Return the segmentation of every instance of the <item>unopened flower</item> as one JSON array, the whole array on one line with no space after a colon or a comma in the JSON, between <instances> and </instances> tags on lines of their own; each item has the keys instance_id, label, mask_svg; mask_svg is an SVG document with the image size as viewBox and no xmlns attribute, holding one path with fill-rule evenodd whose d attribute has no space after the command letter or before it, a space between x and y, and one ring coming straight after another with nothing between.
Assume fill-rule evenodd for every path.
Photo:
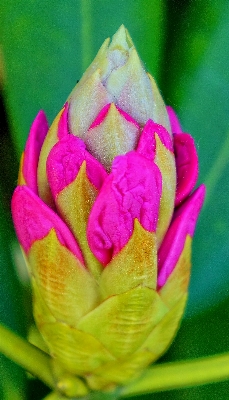
<instances>
[{"instance_id":1,"label":"unopened flower","mask_svg":"<svg viewBox=\"0 0 229 400\"><path fill-rule=\"evenodd\" d=\"M36 322L56 366L72 376L83 376L91 389L102 389L126 383L159 357L168 347L176 332L185 307L190 270L191 243L197 219L203 202L205 190L203 185L192 193L198 175L198 159L193 139L189 134L183 133L175 114L170 107L166 108L153 78L146 73L127 30L122 26L114 36L111 45L107 39L49 129L43 110L39 112L32 126L21 163L18 186L13 194L12 211L16 232L30 270L34 297L34 315Z\"/></svg>"}]
</instances>

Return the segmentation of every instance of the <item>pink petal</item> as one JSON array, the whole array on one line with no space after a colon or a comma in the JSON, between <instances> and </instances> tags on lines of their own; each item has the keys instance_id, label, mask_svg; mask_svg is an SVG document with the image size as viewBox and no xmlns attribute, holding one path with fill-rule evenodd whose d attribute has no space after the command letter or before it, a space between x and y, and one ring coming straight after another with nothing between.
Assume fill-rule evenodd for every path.
<instances>
[{"instance_id":1,"label":"pink petal","mask_svg":"<svg viewBox=\"0 0 229 400\"><path fill-rule=\"evenodd\" d=\"M153 160L155 156L156 146L155 135L156 133L159 137L161 141L168 150L173 151L173 144L170 136L167 130L162 126L153 122L152 120L148 120L141 134L137 148L137 152L147 158L151 160Z\"/></svg>"},{"instance_id":2,"label":"pink petal","mask_svg":"<svg viewBox=\"0 0 229 400\"><path fill-rule=\"evenodd\" d=\"M112 257L122 249L131 237L133 230L134 219L137 218L145 229L152 232L156 230L162 185L160 172L157 166L153 162L148 160L137 153L133 151L123 156L116 157L113 163L112 172L105 181L97 198L93 206L89 219L87 232L89 245L92 251L99 261L105 265L110 261Z\"/></svg>"},{"instance_id":3,"label":"pink petal","mask_svg":"<svg viewBox=\"0 0 229 400\"><path fill-rule=\"evenodd\" d=\"M44 141L46 135L48 131L48 124L45 113L41 110L37 115L32 124L27 142L26 143L23 165L22 170L27 186L30 187L33 192L37 194L38 193L37 182L37 169L39 157L42 145Z\"/></svg>"},{"instance_id":4,"label":"pink petal","mask_svg":"<svg viewBox=\"0 0 229 400\"><path fill-rule=\"evenodd\" d=\"M60 243L65 246L84 264L80 248L72 234L65 224L54 211L51 210L38 196L33 193L31 189L26 186L18 186L15 190L12 199L12 214L16 232L19 241L26 253L28 252L34 241L42 239L47 235L52 228L54 228Z\"/></svg>"},{"instance_id":5,"label":"pink petal","mask_svg":"<svg viewBox=\"0 0 229 400\"><path fill-rule=\"evenodd\" d=\"M178 205L190 194L194 187L197 181L198 175L198 158L193 138L189 134L182 133L174 135L174 146L176 162L177 174L177 186L175 204Z\"/></svg>"},{"instance_id":6,"label":"pink petal","mask_svg":"<svg viewBox=\"0 0 229 400\"><path fill-rule=\"evenodd\" d=\"M129 122L133 123L138 129L139 127L139 125L136 120L123 110L119 107L116 105L117 110L118 110L123 117Z\"/></svg>"},{"instance_id":7,"label":"pink petal","mask_svg":"<svg viewBox=\"0 0 229 400\"><path fill-rule=\"evenodd\" d=\"M104 106L99 113L96 118L91 125L89 129L95 128L97 126L103 122L108 112L111 105L111 103L109 103ZM129 122L133 123L138 129L139 127L139 126L136 120L132 118L129 114L124 111L119 107L116 105L115 105L120 114Z\"/></svg>"},{"instance_id":8,"label":"pink petal","mask_svg":"<svg viewBox=\"0 0 229 400\"><path fill-rule=\"evenodd\" d=\"M159 250L158 257L158 267L159 271L158 280L158 286L159 288L163 286L175 267L179 258L184 246L187 235L193 236L198 216L202 207L205 195L205 186L201 185L176 211L172 222L167 233Z\"/></svg>"},{"instance_id":9,"label":"pink petal","mask_svg":"<svg viewBox=\"0 0 229 400\"><path fill-rule=\"evenodd\" d=\"M153 127L154 124L152 120L148 120L146 124L145 125L140 137L136 151L143 156L150 160L154 160L155 156L156 146L155 133Z\"/></svg>"},{"instance_id":10,"label":"pink petal","mask_svg":"<svg viewBox=\"0 0 229 400\"><path fill-rule=\"evenodd\" d=\"M101 110L95 119L92 123L89 129L91 129L97 126L102 123L106 116L108 112L111 105L111 103L109 103L105 105Z\"/></svg>"},{"instance_id":11,"label":"pink petal","mask_svg":"<svg viewBox=\"0 0 229 400\"><path fill-rule=\"evenodd\" d=\"M64 138L54 145L54 146L50 152L47 161L47 174L50 187L54 198L56 197L61 190L75 180L75 179L84 160L86 161L86 170L88 178L94 186L99 190L102 185L104 180L107 176L107 173L101 164L91 155L87 152L86 147L83 141L73 135L70 134Z\"/></svg>"},{"instance_id":12,"label":"pink petal","mask_svg":"<svg viewBox=\"0 0 229 400\"><path fill-rule=\"evenodd\" d=\"M175 112L171 106L168 106L166 107L169 118L172 131L173 135L175 133L182 133L182 129L178 118Z\"/></svg>"},{"instance_id":13,"label":"pink petal","mask_svg":"<svg viewBox=\"0 0 229 400\"><path fill-rule=\"evenodd\" d=\"M58 125L58 130L57 135L59 140L63 138L64 137L69 134L68 125L68 114L69 104L67 101L64 106L64 109L61 115Z\"/></svg>"}]
</instances>

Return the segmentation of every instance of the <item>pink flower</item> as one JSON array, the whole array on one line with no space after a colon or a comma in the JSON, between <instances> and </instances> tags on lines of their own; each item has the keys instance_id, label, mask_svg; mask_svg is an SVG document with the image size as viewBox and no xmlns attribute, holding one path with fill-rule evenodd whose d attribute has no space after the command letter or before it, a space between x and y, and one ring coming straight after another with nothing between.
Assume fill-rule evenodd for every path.
<instances>
[{"instance_id":1,"label":"pink flower","mask_svg":"<svg viewBox=\"0 0 229 400\"><path fill-rule=\"evenodd\" d=\"M183 132L172 108L165 106L153 78L145 72L127 31L122 26L114 36L110 46L106 40L94 61L88 69L49 129L44 112L40 111L33 123L22 159L18 185L12 198L12 211L16 232L30 270L34 295L34 314L37 325L56 364L70 374L84 376L92 390L125 383L162 354L173 339L185 306L189 278L191 243L197 219L204 200L205 190L203 184L193 192L198 173L198 160L194 142L190 135Z\"/></svg>"}]
</instances>

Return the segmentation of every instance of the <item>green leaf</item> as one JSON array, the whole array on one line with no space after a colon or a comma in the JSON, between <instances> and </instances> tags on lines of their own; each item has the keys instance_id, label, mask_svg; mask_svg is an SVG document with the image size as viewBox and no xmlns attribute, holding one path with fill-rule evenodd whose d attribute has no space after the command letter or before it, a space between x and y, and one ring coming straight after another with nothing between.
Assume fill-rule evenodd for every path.
<instances>
[{"instance_id":1,"label":"green leaf","mask_svg":"<svg viewBox=\"0 0 229 400\"><path fill-rule=\"evenodd\" d=\"M174 42L173 48L170 52L170 63L171 71L167 76L168 88L166 92L171 104L176 108L181 119L184 130L189 132L194 136L199 154L200 166L200 182L205 182L207 187L207 196L204 208L201 215L194 240L192 276L187 314L192 315L211 307L216 303L228 296L229 276L228 272L229 262L229 241L228 237L229 221L228 203L229 191L228 175L229 171L228 155L229 151L229 116L228 112L229 70L228 66L229 54L229 26L228 21L229 5L227 1L202 1L196 2L190 2L189 6L181 16L181 28L176 41L172 36L170 43Z\"/></svg>"},{"instance_id":2,"label":"green leaf","mask_svg":"<svg viewBox=\"0 0 229 400\"><path fill-rule=\"evenodd\" d=\"M80 30L78 14L79 14L79 2L70 1L67 8L65 2L48 1L30 1L22 0L19 5L16 1L11 0L4 5L3 44L4 63L7 75L5 89L7 96L8 109L11 119L14 137L19 153L23 149L30 125L39 110L44 109L47 113L51 121L59 110L64 102L76 81L81 70L81 62L78 56L80 41Z\"/></svg>"},{"instance_id":3,"label":"green leaf","mask_svg":"<svg viewBox=\"0 0 229 400\"><path fill-rule=\"evenodd\" d=\"M151 367L145 370L140 377L128 384L121 392L123 397L129 397L129 395L137 393L142 394L151 392L156 392L165 391L169 389L173 389L199 385L220 381L225 379L229 380L229 353L224 353L226 354L215 355L211 357L207 357L188 361L181 362L167 363Z\"/></svg>"},{"instance_id":4,"label":"green leaf","mask_svg":"<svg viewBox=\"0 0 229 400\"><path fill-rule=\"evenodd\" d=\"M21 381L21 374L19 368L15 366L15 364L2 355L0 355L0 374L1 378L0 387L0 398L3 400L24 400L25 398L24 387L23 382L19 382Z\"/></svg>"},{"instance_id":5,"label":"green leaf","mask_svg":"<svg viewBox=\"0 0 229 400\"><path fill-rule=\"evenodd\" d=\"M23 317L21 292L19 283L16 276L13 266L10 252L9 239L12 234L10 231L9 226L5 218L10 217L3 206L3 199L1 189L0 191L0 289L1 293L0 302L0 321L15 330L21 333L26 330L22 328ZM25 381L25 377L22 369L12 362L0 354L0 397L4 400L24 400Z\"/></svg>"},{"instance_id":6,"label":"green leaf","mask_svg":"<svg viewBox=\"0 0 229 400\"><path fill-rule=\"evenodd\" d=\"M98 0L94 2L91 0L92 8L92 22L93 48L95 53L106 37L112 36L122 23L128 30L133 40L139 54L147 70L159 80L160 74L160 70L162 59L162 52L165 36L165 26L166 20L165 16L166 8L166 2L163 0L143 0L126 1L120 0L109 0L111 1ZM82 1L83 5L86 2Z\"/></svg>"},{"instance_id":7,"label":"green leaf","mask_svg":"<svg viewBox=\"0 0 229 400\"><path fill-rule=\"evenodd\" d=\"M80 0L65 2L34 0L29 3L25 0L21 0L20 5L14 0L10 0L4 4L2 29L4 62L6 73L6 84L5 89L14 138L18 151L22 151L31 124L38 111L42 109L46 110L50 123L61 107L85 69L93 59L104 40L108 36L112 36L122 23L129 29L142 58L149 70L158 76L158 69L160 65L161 46L163 42L164 6L164 1L156 0L153 3L149 0L144 0L144 8L141 1L125 2L121 0L103 1Z\"/></svg>"},{"instance_id":8,"label":"green leaf","mask_svg":"<svg viewBox=\"0 0 229 400\"><path fill-rule=\"evenodd\" d=\"M228 317L229 299L214 307L203 314L184 320L179 331L175 341L163 359L163 362L168 361L194 359L201 357L218 354L227 351L229 347L228 334L227 335L229 324ZM216 400L223 400L227 398L229 387L229 381L211 384L201 387L186 388L176 392L172 391L166 394L166 400L173 400L175 395L177 400L192 400L197 398L201 400L218 398ZM163 393L161 398L159 394L154 398L164 400Z\"/></svg>"}]
</instances>

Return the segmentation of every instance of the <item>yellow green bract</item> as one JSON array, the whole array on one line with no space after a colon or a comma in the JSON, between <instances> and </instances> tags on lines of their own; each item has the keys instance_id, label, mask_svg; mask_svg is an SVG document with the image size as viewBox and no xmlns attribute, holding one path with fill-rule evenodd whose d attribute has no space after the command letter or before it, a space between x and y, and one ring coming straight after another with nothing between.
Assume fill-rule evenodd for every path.
<instances>
[{"instance_id":1,"label":"yellow green bract","mask_svg":"<svg viewBox=\"0 0 229 400\"><path fill-rule=\"evenodd\" d=\"M68 397L84 396L88 390L110 390L139 376L148 365L156 360L165 352L175 335L185 308L190 272L191 244L194 227L201 205L189 196L194 186L186 194L184 182L193 174L188 169L192 154L187 156L189 146L177 158L173 127L163 100L153 78L146 73L127 31L122 25L110 43L106 40L95 59L71 94L44 137L37 153L34 145L39 135L32 130L31 148L22 157L19 175L19 188L16 192L14 203L16 226L31 276L33 295L34 318L42 338L33 333L30 337L30 341L51 355L53 372L57 389ZM35 160L34 155L38 158L30 176L30 162ZM25 199L24 213L21 213L21 199ZM176 198L178 187L182 200ZM178 149L184 142L178 140ZM193 158L197 169L197 156ZM58 156L51 150L59 150Z\"/></svg>"},{"instance_id":2,"label":"yellow green bract","mask_svg":"<svg viewBox=\"0 0 229 400\"><path fill-rule=\"evenodd\" d=\"M125 383L137 375L151 362L156 360L167 348L175 334L184 309L186 300L190 263L190 254L191 238L187 236L185 247L172 274L163 288L159 292L155 291L155 279L153 275L153 251L147 257L147 252L155 239L136 222L134 232L131 240L103 272L100 278L100 285L91 273L75 263L75 259L67 251L59 242L54 232L32 246L29 257L32 273L35 277L33 284L35 301L34 306L34 311L36 322L55 361L71 374L85 377L92 389L102 389ZM141 247L136 246L137 252L134 253L134 242L137 243L144 234L149 245ZM152 287L147 287L147 282L152 281ZM47 246L53 250L46 253ZM126 272L123 266L126 258ZM46 254L43 262L41 254ZM129 280L125 279L125 274L129 276Z\"/></svg>"}]
</instances>

